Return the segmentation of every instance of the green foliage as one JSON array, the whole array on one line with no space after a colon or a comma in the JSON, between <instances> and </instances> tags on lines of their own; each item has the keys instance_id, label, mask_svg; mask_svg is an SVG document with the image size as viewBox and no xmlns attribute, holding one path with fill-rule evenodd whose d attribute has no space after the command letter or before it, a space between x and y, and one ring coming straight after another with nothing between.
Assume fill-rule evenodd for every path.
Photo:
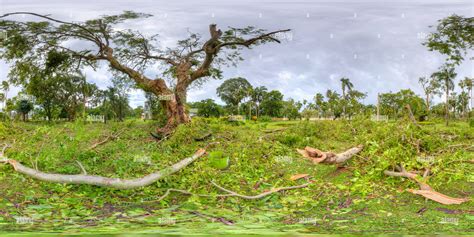
<instances>
[{"instance_id":1,"label":"green foliage","mask_svg":"<svg viewBox=\"0 0 474 237\"><path fill-rule=\"evenodd\" d=\"M217 95L225 102L230 106L233 113L237 112L238 115L239 111L238 107L244 98L249 97L251 93L252 87L250 83L244 78L238 77L239 78L234 78L224 81L217 89Z\"/></svg>"},{"instance_id":2,"label":"green foliage","mask_svg":"<svg viewBox=\"0 0 474 237\"><path fill-rule=\"evenodd\" d=\"M221 151L214 151L209 154L209 158L210 166L217 169L222 170L226 169L229 167L230 163L229 157L225 157L223 152Z\"/></svg>"},{"instance_id":3,"label":"green foliage","mask_svg":"<svg viewBox=\"0 0 474 237\"><path fill-rule=\"evenodd\" d=\"M447 56L448 63L458 65L461 63L468 51L474 49L474 17L465 17L454 14L438 21L439 22L436 28L436 31L429 35L428 39L423 44L428 47L429 50L435 50Z\"/></svg>"},{"instance_id":4,"label":"green foliage","mask_svg":"<svg viewBox=\"0 0 474 237\"><path fill-rule=\"evenodd\" d=\"M272 90L264 95L264 98L260 105L262 112L263 115L265 115L273 117L281 117L282 115L282 111L284 106L283 101L283 95L280 91L274 90Z\"/></svg>"},{"instance_id":5,"label":"green foliage","mask_svg":"<svg viewBox=\"0 0 474 237\"><path fill-rule=\"evenodd\" d=\"M259 122L270 122L272 121L272 117L265 115L263 116L259 116L258 119Z\"/></svg>"},{"instance_id":6,"label":"green foliage","mask_svg":"<svg viewBox=\"0 0 474 237\"><path fill-rule=\"evenodd\" d=\"M8 223L2 223L6 230L33 228L26 225L7 224L15 220L10 216L22 216L35 218L34 228L59 231L69 228L94 223L88 230L92 231L112 226L118 230L136 228L143 231L150 226L157 230L158 218L176 218L176 224L167 227L207 233L216 224L189 214L190 210L235 220L234 231L256 231L252 225L261 224L266 231L273 228L313 227L313 225L297 224L304 218L320 218L327 215L324 230L333 232L344 225L361 231L375 230L373 224L381 225L377 218L394 217L393 224L402 225L410 231L418 230L421 220L416 212L423 207L430 208L423 217L430 219L424 225L424 234L427 229L448 232L449 228L437 224L443 213L435 211L440 205L405 192L401 193L396 190L417 187L410 180L383 176L383 171L401 163L409 170L431 167L433 175L428 183L439 191L454 196L464 196L458 189L468 190L473 171L469 164L462 162L472 159L472 154L464 148L450 145L472 144L473 129L464 122L454 123L448 128L437 123L423 124L421 129L408 123L377 123L364 119L341 121L310 121L254 122L233 126L217 119L194 118L192 123L180 125L170 138L159 143L151 140L146 132L154 128L156 122L133 120L122 123L95 124L73 123L0 123L0 138L13 145L6 152L6 156L29 166L37 164L39 171L77 174L81 172L76 160L91 174L120 178L137 178L166 167L176 162L213 142L220 142L207 148L208 154L178 173L147 187L136 190L115 190L85 185L62 185L35 180L14 172L9 166L0 165L0 182L4 191L0 206L4 211L0 216ZM254 195L274 188L302 184L303 180L293 181L289 179L293 174L309 173L314 181L309 187L271 195L263 199L250 201L234 198L201 197L172 193L160 202L155 201L170 188L187 190L194 193L213 195L222 193L209 183L213 181L224 187L242 194ZM326 151L340 152L357 144L365 145L363 152L348 162L349 171L339 171L334 166L312 164L297 153L294 149L309 146ZM117 131L122 131L118 138L91 150L86 149L92 144ZM466 229L468 221L459 216L459 229ZM204 141L194 141L208 132L213 136ZM469 210L471 203L455 207L461 210ZM65 219L76 220L71 223L53 221ZM347 219L361 220L356 222L343 222ZM412 221L401 222L401 217Z\"/></svg>"},{"instance_id":7,"label":"green foliage","mask_svg":"<svg viewBox=\"0 0 474 237\"><path fill-rule=\"evenodd\" d=\"M406 110L406 105L409 105L415 117L420 117L426 115L426 103L417 95L410 89L401 90L396 93L386 93L380 94L380 110L382 115L386 115L392 118L398 118L406 116L408 113Z\"/></svg>"},{"instance_id":8,"label":"green foliage","mask_svg":"<svg viewBox=\"0 0 474 237\"><path fill-rule=\"evenodd\" d=\"M219 117L224 114L223 108L219 105L214 102L215 101L211 99L207 99L199 102L192 103L190 106L198 110L197 115L203 117L209 118L210 117Z\"/></svg>"}]
</instances>

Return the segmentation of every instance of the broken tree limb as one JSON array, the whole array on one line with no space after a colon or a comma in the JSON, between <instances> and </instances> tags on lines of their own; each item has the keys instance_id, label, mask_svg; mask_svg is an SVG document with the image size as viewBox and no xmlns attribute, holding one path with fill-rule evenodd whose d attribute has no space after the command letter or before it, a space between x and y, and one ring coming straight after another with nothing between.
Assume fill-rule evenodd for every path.
<instances>
[{"instance_id":1,"label":"broken tree limb","mask_svg":"<svg viewBox=\"0 0 474 237\"><path fill-rule=\"evenodd\" d=\"M399 172L386 170L384 172L385 175L397 177L404 177L414 181L419 185L421 190L432 190L432 188L427 184L419 179L417 174L413 172L407 172L403 166L398 166L397 164L396 168L398 171Z\"/></svg>"},{"instance_id":2,"label":"broken tree limb","mask_svg":"<svg viewBox=\"0 0 474 237\"><path fill-rule=\"evenodd\" d=\"M118 138L121 133L123 133L123 129L122 131L117 132L114 134L112 134L108 136L103 140L93 144L88 148L88 150L92 150L98 147L99 146L104 144L112 140L114 140Z\"/></svg>"},{"instance_id":3,"label":"broken tree limb","mask_svg":"<svg viewBox=\"0 0 474 237\"><path fill-rule=\"evenodd\" d=\"M278 192L295 189L303 188L307 187L310 183L306 183L301 185L295 186L286 187L274 188L273 189L254 196L251 196L239 194L235 192L222 187L213 182L211 182L215 187L227 193L226 197L237 197L249 200L252 200L259 199L272 194Z\"/></svg>"},{"instance_id":4,"label":"broken tree limb","mask_svg":"<svg viewBox=\"0 0 474 237\"><path fill-rule=\"evenodd\" d=\"M406 104L405 107L407 109L409 117L412 123L419 128L421 128L421 127L417 122L415 118L410 105L408 104Z\"/></svg>"},{"instance_id":5,"label":"broken tree limb","mask_svg":"<svg viewBox=\"0 0 474 237\"><path fill-rule=\"evenodd\" d=\"M417 190L409 189L406 191L416 194L424 196L424 197L432 200L445 205L457 204L461 204L464 202L469 201L469 198L455 198L447 196L441 193L437 192L433 190Z\"/></svg>"},{"instance_id":6,"label":"broken tree limb","mask_svg":"<svg viewBox=\"0 0 474 237\"><path fill-rule=\"evenodd\" d=\"M387 171L389 170L383 171L385 175L397 177L404 177L417 182L420 187L420 190L407 189L407 191L418 195L424 196L424 197L445 205L456 204L460 204L464 202L469 201L469 198L453 198L435 191L427 184L421 181L416 173L406 171L403 166L397 166L396 169L399 170L398 172L394 171ZM423 174L423 177L427 177L431 171L427 168Z\"/></svg>"},{"instance_id":7,"label":"broken tree limb","mask_svg":"<svg viewBox=\"0 0 474 237\"><path fill-rule=\"evenodd\" d=\"M273 189L254 196L242 195L224 188L211 181L212 185L213 185L219 189L227 193L228 194L219 194L215 195L207 194L198 194L190 192L186 190L176 189L171 188L166 190L166 191L162 196L155 200L149 201L147 202L157 202L161 201L167 197L172 193L170 192L175 192L187 195L193 195L201 197L237 197L249 200L253 200L262 198L272 194L278 192L295 189L304 188L311 184L310 182L301 185L295 186L276 188Z\"/></svg>"},{"instance_id":8,"label":"broken tree limb","mask_svg":"<svg viewBox=\"0 0 474 237\"><path fill-rule=\"evenodd\" d=\"M132 189L146 186L177 172L186 167L205 154L205 149L200 149L191 156L180 161L171 166L157 172L148 175L141 178L131 179L110 178L92 175L70 175L46 173L32 169L23 165L17 161L3 157L2 162L9 164L18 172L39 180L50 182L68 184L87 184L91 185L121 189Z\"/></svg>"},{"instance_id":9,"label":"broken tree limb","mask_svg":"<svg viewBox=\"0 0 474 237\"><path fill-rule=\"evenodd\" d=\"M325 152L323 152L317 149L309 147L305 147L305 149L303 150L297 149L297 152L304 156L305 157L313 161L313 163L318 164L316 163L331 164L340 164L345 162L351 158L355 155L362 151L363 147L364 146L361 145L354 147L341 153Z\"/></svg>"}]
</instances>

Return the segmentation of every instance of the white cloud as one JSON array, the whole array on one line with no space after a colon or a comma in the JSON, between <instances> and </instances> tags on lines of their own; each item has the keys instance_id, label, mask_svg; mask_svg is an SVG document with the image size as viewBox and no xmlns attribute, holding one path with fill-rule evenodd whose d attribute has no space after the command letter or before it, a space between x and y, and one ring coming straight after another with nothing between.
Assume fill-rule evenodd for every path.
<instances>
[{"instance_id":1,"label":"white cloud","mask_svg":"<svg viewBox=\"0 0 474 237\"><path fill-rule=\"evenodd\" d=\"M125 29L129 28L140 31L147 35L159 33L160 46L169 47L175 45L177 40L185 38L189 31L200 33L205 38L208 34L208 24L213 23L224 29L228 26L242 27L252 25L270 30L292 28L291 37L279 44L269 44L242 51L245 62L240 63L237 68L224 68L224 78L239 76L245 77L255 86L266 86L269 90L280 89L286 98L291 97L295 99L311 99L316 92L324 93L328 89L340 91L340 77L349 77L357 89L368 93L367 103L374 103L378 92L394 91L408 87L419 93L418 77L428 75L435 71L443 61L443 57L434 52L430 52L421 44L420 33L432 31L428 26L436 24L437 20L454 13L471 16L473 4L469 1L402 1L348 0L340 2L330 2L322 0L303 0L296 2L284 0L264 0L257 2L247 0L225 1L204 0L198 5L191 1L168 2L144 0L134 1L97 1L85 0L73 2L62 1L0 0L0 12L23 11L34 11L67 20L81 21L107 14L114 14L129 10L154 14L154 17L121 24L116 28ZM223 81L211 80L203 87L190 90L188 100L194 101L210 98L220 102L215 93L216 89ZM102 88L110 85L111 76L104 65L96 71L89 69L85 71L89 81L96 83ZM474 76L472 61L457 68L458 77ZM143 94L133 90L130 95L131 104L135 106L143 103ZM8 66L0 60L0 80L6 79ZM152 78L160 76L162 71L151 67L146 74Z\"/></svg>"}]
</instances>

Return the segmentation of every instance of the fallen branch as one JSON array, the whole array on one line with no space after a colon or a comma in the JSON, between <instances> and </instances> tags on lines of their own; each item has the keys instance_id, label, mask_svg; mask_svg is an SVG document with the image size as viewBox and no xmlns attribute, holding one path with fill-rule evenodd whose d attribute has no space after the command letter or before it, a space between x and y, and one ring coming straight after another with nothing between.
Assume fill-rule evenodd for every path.
<instances>
[{"instance_id":1,"label":"fallen branch","mask_svg":"<svg viewBox=\"0 0 474 237\"><path fill-rule=\"evenodd\" d=\"M234 221L226 219L227 218L221 217L217 217L205 214L199 213L201 212L193 211L187 211L190 213L199 217L201 217L205 219L211 220L213 222L220 222L226 225L234 225Z\"/></svg>"},{"instance_id":2,"label":"fallen branch","mask_svg":"<svg viewBox=\"0 0 474 237\"><path fill-rule=\"evenodd\" d=\"M432 190L432 188L430 186L423 182L419 179L417 174L415 173L406 171L404 167L402 166L397 166L397 168L398 172L385 170L384 173L385 175L397 177L404 177L414 181L419 185L421 190ZM426 175L425 176L429 173L425 172Z\"/></svg>"},{"instance_id":3,"label":"fallen branch","mask_svg":"<svg viewBox=\"0 0 474 237\"><path fill-rule=\"evenodd\" d=\"M253 196L251 196L239 194L235 192L224 188L220 186L213 182L211 182L214 186L223 191L228 193L228 194L224 196L229 197L238 197L249 200L253 200L262 198L272 194L278 192L295 189L303 188L307 187L310 183L306 183L301 185L295 186L285 187L275 188L269 191L264 192L260 194Z\"/></svg>"},{"instance_id":4,"label":"fallen branch","mask_svg":"<svg viewBox=\"0 0 474 237\"><path fill-rule=\"evenodd\" d=\"M409 189L406 191L416 194L424 196L424 197L445 205L457 204L461 204L464 202L469 201L469 198L455 198L447 196L441 193L437 192L433 190L417 190Z\"/></svg>"},{"instance_id":5,"label":"fallen branch","mask_svg":"<svg viewBox=\"0 0 474 237\"><path fill-rule=\"evenodd\" d=\"M194 138L195 141L203 141L211 137L212 135L212 133L208 133L204 135L203 136Z\"/></svg>"},{"instance_id":6,"label":"fallen branch","mask_svg":"<svg viewBox=\"0 0 474 237\"><path fill-rule=\"evenodd\" d=\"M99 142L92 144L88 149L88 150L92 150L98 147L99 146L104 144L112 140L114 140L118 138L121 133L123 133L124 130L120 130L122 131L117 132L114 134L112 134L108 136L103 140Z\"/></svg>"},{"instance_id":7,"label":"fallen branch","mask_svg":"<svg viewBox=\"0 0 474 237\"><path fill-rule=\"evenodd\" d=\"M272 194L278 192L295 189L303 188L307 187L310 183L306 183L301 185L295 186L276 188L273 189L254 196L242 195L224 188L211 181L212 185L225 192L229 194L220 194L216 195L204 194L197 194L190 192L186 190L176 189L167 189L164 195L163 195L159 198L149 202L157 202L161 201L165 198L171 194L171 192L176 192L187 195L192 195L202 197L237 197L249 200L253 200L262 198Z\"/></svg>"},{"instance_id":8,"label":"fallen branch","mask_svg":"<svg viewBox=\"0 0 474 237\"><path fill-rule=\"evenodd\" d=\"M421 127L417 122L415 118L410 105L408 104L406 104L405 107L407 109L409 117L412 123L419 128L421 128Z\"/></svg>"},{"instance_id":9,"label":"fallen branch","mask_svg":"<svg viewBox=\"0 0 474 237\"><path fill-rule=\"evenodd\" d=\"M131 179L109 178L100 176L80 174L82 175L69 175L46 173L32 169L23 165L16 160L8 159L2 155L1 162L10 164L17 172L24 174L33 178L49 182L68 184L85 184L122 189L130 189L144 187L177 172L186 167L205 154L206 150L200 149L190 157L186 158L171 166L164 169L141 178Z\"/></svg>"},{"instance_id":10,"label":"fallen branch","mask_svg":"<svg viewBox=\"0 0 474 237\"><path fill-rule=\"evenodd\" d=\"M317 149L309 147L305 147L305 149L303 150L297 149L297 152L304 156L305 157L311 159L315 164L319 163L328 164L340 164L345 162L351 158L355 155L362 151L363 147L362 145L359 145L341 153L335 154L337 153L329 152L323 152Z\"/></svg>"},{"instance_id":11,"label":"fallen branch","mask_svg":"<svg viewBox=\"0 0 474 237\"><path fill-rule=\"evenodd\" d=\"M396 168L399 172L385 170L384 173L389 176L404 177L417 182L420 187L420 190L409 189L406 191L416 194L424 196L424 197L445 205L456 204L460 204L464 202L469 201L469 198L456 198L450 197L435 191L427 184L423 182L419 179L417 174L413 172L408 172L401 166L397 166ZM424 179L429 175L430 171L427 168L423 174Z\"/></svg>"}]
</instances>

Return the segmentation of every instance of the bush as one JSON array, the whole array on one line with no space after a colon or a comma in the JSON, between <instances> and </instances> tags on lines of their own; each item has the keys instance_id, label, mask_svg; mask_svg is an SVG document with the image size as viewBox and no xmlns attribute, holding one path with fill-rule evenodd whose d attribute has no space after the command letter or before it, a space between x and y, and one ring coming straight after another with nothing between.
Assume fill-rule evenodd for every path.
<instances>
[{"instance_id":1,"label":"bush","mask_svg":"<svg viewBox=\"0 0 474 237\"><path fill-rule=\"evenodd\" d=\"M469 122L469 126L472 127L474 127L474 118L470 118Z\"/></svg>"},{"instance_id":2,"label":"bush","mask_svg":"<svg viewBox=\"0 0 474 237\"><path fill-rule=\"evenodd\" d=\"M260 116L258 119L258 121L263 122L268 122L272 121L272 118L269 116Z\"/></svg>"}]
</instances>

